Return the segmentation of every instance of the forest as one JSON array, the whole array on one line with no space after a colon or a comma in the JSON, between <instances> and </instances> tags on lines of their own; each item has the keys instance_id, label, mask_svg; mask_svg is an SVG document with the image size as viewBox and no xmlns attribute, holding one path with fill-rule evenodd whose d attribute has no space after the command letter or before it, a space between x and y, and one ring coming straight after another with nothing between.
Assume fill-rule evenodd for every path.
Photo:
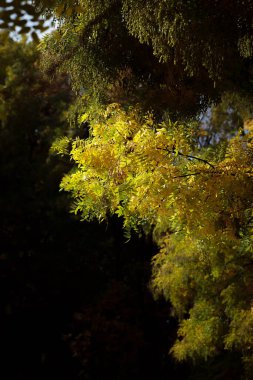
<instances>
[{"instance_id":1,"label":"forest","mask_svg":"<svg viewBox=\"0 0 253 380\"><path fill-rule=\"evenodd\" d=\"M253 0L0 0L0 173L1 177L0 278L0 334L1 360L0 375L3 380L107 380L170 380L253 380L253 52Z\"/></svg>"}]
</instances>

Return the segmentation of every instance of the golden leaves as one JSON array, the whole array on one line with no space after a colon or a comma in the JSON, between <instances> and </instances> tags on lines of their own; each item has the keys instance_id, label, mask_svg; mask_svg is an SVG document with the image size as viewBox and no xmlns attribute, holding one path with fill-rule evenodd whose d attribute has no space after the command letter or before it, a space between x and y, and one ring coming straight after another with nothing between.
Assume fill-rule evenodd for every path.
<instances>
[{"instance_id":1,"label":"golden leaves","mask_svg":"<svg viewBox=\"0 0 253 380\"><path fill-rule=\"evenodd\" d=\"M124 228L137 230L152 231L154 238L161 249L153 261L153 288L156 293L161 293L172 303L175 314L182 318L179 334L180 338L171 351L179 359L213 356L218 347L240 340L240 332L234 337L236 323L233 314L240 301L236 295L226 292L232 281L240 281L238 287L249 299L253 298L247 279L252 258L252 201L253 197L251 133L237 135L228 142L224 156L210 162L207 150L196 145L196 131L190 131L188 127L179 123L167 123L157 124L152 115L142 116L137 109L123 110L116 104L112 104L102 115L91 122L91 136L88 140L73 142L71 156L77 165L76 171L63 179L62 188L67 191L71 191L75 201L75 212L81 213L83 219L97 218L102 221L109 214L116 214L124 219ZM223 329L228 331L231 326L231 330L224 339ZM251 322L247 318L245 329ZM183 317L190 311L190 318ZM231 320L230 327L226 323ZM224 321L221 315L226 315Z\"/></svg>"}]
</instances>

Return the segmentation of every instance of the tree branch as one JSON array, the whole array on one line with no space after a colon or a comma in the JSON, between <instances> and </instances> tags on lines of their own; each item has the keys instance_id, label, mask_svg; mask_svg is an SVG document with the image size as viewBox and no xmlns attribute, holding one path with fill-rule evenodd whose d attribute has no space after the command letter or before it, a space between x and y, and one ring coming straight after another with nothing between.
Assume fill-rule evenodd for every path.
<instances>
[{"instance_id":1,"label":"tree branch","mask_svg":"<svg viewBox=\"0 0 253 380\"><path fill-rule=\"evenodd\" d=\"M208 165L214 169L215 169L215 166L206 160L195 156L183 154L182 152L178 152L178 156L179 155L183 157L194 159L202 162ZM170 150L166 148L158 148L156 149L167 151L169 153L174 154L176 153L174 148L171 150Z\"/></svg>"},{"instance_id":2,"label":"tree branch","mask_svg":"<svg viewBox=\"0 0 253 380\"><path fill-rule=\"evenodd\" d=\"M178 155L188 158L194 159L202 162L208 165L214 169L215 167L215 166L206 160L195 156L190 155L186 155L180 152L178 152Z\"/></svg>"},{"instance_id":3,"label":"tree branch","mask_svg":"<svg viewBox=\"0 0 253 380\"><path fill-rule=\"evenodd\" d=\"M171 177L174 179L186 177L191 176L203 174L200 172L196 172L194 173L184 174L177 176Z\"/></svg>"}]
</instances>

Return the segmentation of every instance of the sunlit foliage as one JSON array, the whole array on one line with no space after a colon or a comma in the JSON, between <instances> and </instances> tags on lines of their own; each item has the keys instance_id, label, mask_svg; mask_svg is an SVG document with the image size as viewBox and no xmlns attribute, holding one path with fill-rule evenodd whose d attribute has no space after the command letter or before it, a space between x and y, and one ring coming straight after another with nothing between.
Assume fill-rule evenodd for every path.
<instances>
[{"instance_id":1,"label":"sunlit foliage","mask_svg":"<svg viewBox=\"0 0 253 380\"><path fill-rule=\"evenodd\" d=\"M211 1L152 1L110 0L102 1L82 0L78 1L40 2L41 10L57 16L58 26L56 31L44 39L40 46L44 58L42 63L48 74L64 71L79 97L80 108L73 106L75 124L87 124L89 137L82 139L61 138L51 148L62 155L67 154L76 165L72 171L62 179L61 189L71 192L74 199L73 211L86 220L97 219L101 221L115 214L123 219L127 237L134 231L152 234L160 250L153 260L153 272L152 287L155 294L163 294L172 304L172 312L180 319L178 338L171 351L178 360L207 358L226 350L240 351L249 372L253 364L252 329L253 324L252 303L253 282L252 273L252 202L253 192L252 169L253 150L252 121L252 78L253 0ZM192 118L209 107L210 114L200 123ZM237 108L230 106L236 97Z\"/></svg>"},{"instance_id":2,"label":"sunlit foliage","mask_svg":"<svg viewBox=\"0 0 253 380\"><path fill-rule=\"evenodd\" d=\"M69 154L76 164L75 169L63 178L61 188L72 193L74 199L73 212L81 214L83 219L88 220L95 218L102 220L113 214L123 217L127 235L132 230L148 232L152 231L155 240L160 247L160 252L153 258L153 274L152 287L156 295L162 293L172 304L172 313L178 316L181 321L177 340L171 351L179 361L188 358L194 359L211 357L224 349L238 349L244 356L245 360L249 360L253 352L251 328L253 321L252 306L253 295L252 206L253 190L252 171L253 149L250 122L225 144L218 142L212 146L201 148L198 142L202 130L195 124L172 123L168 120L158 124L151 114L143 116L134 108L125 111L116 104L111 104L102 114L94 115L91 124L90 138L83 140L74 140ZM69 146L69 140L64 139L55 143L53 149L64 152L63 146ZM92 117L87 114L84 118Z\"/></svg>"}]
</instances>

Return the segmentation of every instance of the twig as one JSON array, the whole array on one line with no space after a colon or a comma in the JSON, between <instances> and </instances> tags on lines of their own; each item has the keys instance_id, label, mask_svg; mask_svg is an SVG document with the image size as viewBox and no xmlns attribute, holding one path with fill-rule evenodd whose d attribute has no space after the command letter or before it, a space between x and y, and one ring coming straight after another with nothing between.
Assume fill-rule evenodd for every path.
<instances>
[{"instance_id":1,"label":"twig","mask_svg":"<svg viewBox=\"0 0 253 380\"><path fill-rule=\"evenodd\" d=\"M178 152L177 154L183 157L194 159L202 162L208 165L214 169L215 169L215 166L206 160L195 156L183 154L182 152ZM166 151L166 152L174 154L176 153L174 148L170 151L169 149L165 148L157 148L157 149Z\"/></svg>"}]
</instances>

